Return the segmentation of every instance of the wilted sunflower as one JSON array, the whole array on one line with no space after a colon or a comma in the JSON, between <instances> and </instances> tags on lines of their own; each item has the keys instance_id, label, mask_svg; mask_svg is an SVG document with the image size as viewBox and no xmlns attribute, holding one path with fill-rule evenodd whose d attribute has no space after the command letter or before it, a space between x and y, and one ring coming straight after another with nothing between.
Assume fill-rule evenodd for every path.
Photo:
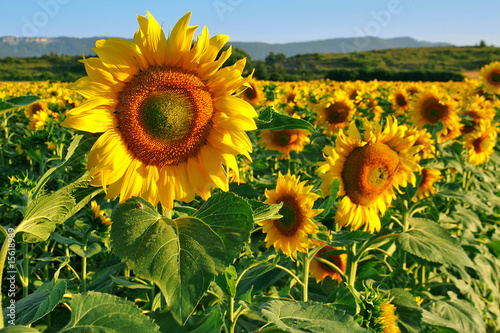
<instances>
[{"instance_id":1,"label":"wilted sunflower","mask_svg":"<svg viewBox=\"0 0 500 333\"><path fill-rule=\"evenodd\" d=\"M427 90L420 92L412 102L411 113L412 123L422 129L425 124L435 125L441 120L443 124L442 130L437 133L439 143L455 138L461 134L459 119L456 110L457 106L455 101L450 98L441 91L440 92L436 86L434 86Z\"/></svg>"},{"instance_id":2,"label":"wilted sunflower","mask_svg":"<svg viewBox=\"0 0 500 333\"><path fill-rule=\"evenodd\" d=\"M231 47L227 51L219 52L230 37L219 35L209 38L206 26L193 44L192 39L197 26L189 26L190 12L180 19L166 38L163 29L149 12L148 17L138 16L139 28L132 41L111 38L97 41L95 51L99 57L83 59L88 75L75 82L72 87L88 99L78 107L69 111L63 125L87 132L103 133L96 141L89 154L87 167L90 171L91 185L107 188L106 198L116 198L119 194L121 203L133 196L140 196L154 204L161 203L165 209L172 210L174 200L191 201L197 192L205 201L211 195L210 186L228 191L228 181L223 165L238 173L238 167L235 155L242 154L250 159L251 143L245 131L257 129L253 119L257 114L252 106L240 98L233 96L248 81L241 76L245 63L243 59L228 67L220 68L231 54Z\"/></svg>"},{"instance_id":3,"label":"wilted sunflower","mask_svg":"<svg viewBox=\"0 0 500 333\"><path fill-rule=\"evenodd\" d=\"M488 160L494 149L499 129L498 123L491 123L482 119L476 129L470 133L464 135L464 147L467 151L468 157L468 162L474 165L482 164Z\"/></svg>"},{"instance_id":4,"label":"wilted sunflower","mask_svg":"<svg viewBox=\"0 0 500 333\"><path fill-rule=\"evenodd\" d=\"M397 321L399 317L395 314L396 308L393 304L388 303L384 303L379 306L380 310L380 314L376 321L381 328L381 332L386 333L397 333L401 332L397 324Z\"/></svg>"},{"instance_id":5,"label":"wilted sunflower","mask_svg":"<svg viewBox=\"0 0 500 333\"><path fill-rule=\"evenodd\" d=\"M310 192L313 186L305 186L306 181L300 182L299 178L289 172L283 176L280 171L277 181L276 190L265 190L266 199L265 203L272 204L284 203L279 212L283 217L277 220L266 220L257 223L263 227L263 231L266 235L265 241L268 249L272 244L277 252L280 248L285 255L295 259L298 251L303 252L311 246L309 236L318 232L318 226L311 219L322 212L323 210L313 209L314 202L320 196Z\"/></svg>"},{"instance_id":6,"label":"wilted sunflower","mask_svg":"<svg viewBox=\"0 0 500 333\"><path fill-rule=\"evenodd\" d=\"M267 149L270 150L275 150L283 154L282 157L284 159L289 159L291 151L295 151L299 152L303 150L305 145L309 143L310 141L309 137L310 133L309 131L301 129L291 129L287 130L263 130L261 133L260 143Z\"/></svg>"},{"instance_id":7,"label":"wilted sunflower","mask_svg":"<svg viewBox=\"0 0 500 333\"><path fill-rule=\"evenodd\" d=\"M421 170L422 178L413 200L417 201L429 196L432 194L436 193L436 189L433 184L441 178L441 174L440 170L429 168L424 168Z\"/></svg>"},{"instance_id":8,"label":"wilted sunflower","mask_svg":"<svg viewBox=\"0 0 500 333\"><path fill-rule=\"evenodd\" d=\"M334 135L341 129L347 127L353 116L356 110L354 103L347 95L344 91L338 90L331 96L329 96L318 104L314 106L317 116L315 125L323 128L323 133L329 135Z\"/></svg>"},{"instance_id":9,"label":"wilted sunflower","mask_svg":"<svg viewBox=\"0 0 500 333\"><path fill-rule=\"evenodd\" d=\"M338 134L335 147L328 146L324 148L325 162L318 162L319 166L318 171L323 181L320 188L325 196L330 194L330 187L334 179L340 179L339 195L343 197L337 209L336 220L341 226L350 226L352 230L357 230L364 225L364 231L374 232L381 229L379 214L380 211L383 215L395 196L394 189L407 186L408 182L415 185L416 178L413 172L419 171L420 167L413 157L421 147L414 145L417 136L405 136L406 126L398 126L397 121L392 117L388 117L384 130L379 123L364 122L365 131L363 140L353 120L349 126L346 137L342 129Z\"/></svg>"},{"instance_id":10,"label":"wilted sunflower","mask_svg":"<svg viewBox=\"0 0 500 333\"><path fill-rule=\"evenodd\" d=\"M481 80L483 84L485 90L491 93L500 93L500 61L495 61L481 68L480 75Z\"/></svg>"},{"instance_id":11,"label":"wilted sunflower","mask_svg":"<svg viewBox=\"0 0 500 333\"><path fill-rule=\"evenodd\" d=\"M330 277L330 278L339 282L342 282L342 278L336 270L330 266L319 261L313 259L310 263L310 272L311 276L315 278L317 283L323 281L326 277ZM339 247L334 247L326 245L319 250L315 257L321 258L331 262L336 266L344 273L346 272L347 258L347 253L342 253L338 255L331 254L326 252L338 250L346 250Z\"/></svg>"}]
</instances>

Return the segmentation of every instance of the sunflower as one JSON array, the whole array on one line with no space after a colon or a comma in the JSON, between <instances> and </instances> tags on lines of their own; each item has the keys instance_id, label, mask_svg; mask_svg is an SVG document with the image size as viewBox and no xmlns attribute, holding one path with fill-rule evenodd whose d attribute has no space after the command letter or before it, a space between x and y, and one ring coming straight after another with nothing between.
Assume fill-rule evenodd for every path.
<instances>
[{"instance_id":1,"label":"sunflower","mask_svg":"<svg viewBox=\"0 0 500 333\"><path fill-rule=\"evenodd\" d=\"M417 201L429 196L432 194L436 193L436 188L434 187L434 183L440 180L441 176L440 170L429 168L424 168L421 170L422 178L413 200Z\"/></svg>"},{"instance_id":2,"label":"sunflower","mask_svg":"<svg viewBox=\"0 0 500 333\"><path fill-rule=\"evenodd\" d=\"M329 266L317 260L311 260L310 265L310 272L311 276L315 278L317 283L322 282L327 276L336 281L342 282L342 278L336 270ZM343 250L343 248L326 245L319 250L315 257L321 258L331 262L335 265L345 274L347 262L347 253L342 253L338 255L331 254L326 252L338 250Z\"/></svg>"},{"instance_id":3,"label":"sunflower","mask_svg":"<svg viewBox=\"0 0 500 333\"><path fill-rule=\"evenodd\" d=\"M353 120L350 124L346 136L342 129L338 134L335 147L328 146L324 148L325 162L318 162L318 172L323 181L320 188L324 195L330 195L330 186L334 179L340 179L339 195L343 197L337 209L336 220L341 226L350 226L352 230L357 230L364 225L364 231L372 232L381 230L379 211L383 215L395 196L394 189L407 186L408 182L415 185L416 179L414 172L419 170L420 168L414 157L421 147L414 146L417 136L405 136L406 127L397 125L397 120L389 116L384 130L379 123L364 122L365 131L363 140Z\"/></svg>"},{"instance_id":4,"label":"sunflower","mask_svg":"<svg viewBox=\"0 0 500 333\"><path fill-rule=\"evenodd\" d=\"M381 328L381 332L386 333L397 333L401 332L397 324L398 316L395 312L396 312L396 307L392 304L388 303L384 303L379 306L380 310L380 314L376 321Z\"/></svg>"},{"instance_id":5,"label":"sunflower","mask_svg":"<svg viewBox=\"0 0 500 333\"><path fill-rule=\"evenodd\" d=\"M322 101L315 107L317 115L315 125L323 127L323 133L329 135L334 135L341 129L345 128L351 120L356 110L354 103L347 95L344 91L338 90L333 95L328 97Z\"/></svg>"},{"instance_id":6,"label":"sunflower","mask_svg":"<svg viewBox=\"0 0 500 333\"><path fill-rule=\"evenodd\" d=\"M254 106L258 106L262 105L263 99L263 94L262 87L259 83L259 81L253 79L248 82L249 86L249 88L243 91L242 96L242 98Z\"/></svg>"},{"instance_id":7,"label":"sunflower","mask_svg":"<svg viewBox=\"0 0 500 333\"><path fill-rule=\"evenodd\" d=\"M495 110L491 101L485 99L485 96L473 95L469 98L471 99L465 103L463 108L460 113L462 117L462 122L461 133L466 134L472 132L478 126L481 119L491 122L494 118L495 114Z\"/></svg>"},{"instance_id":8,"label":"sunflower","mask_svg":"<svg viewBox=\"0 0 500 333\"><path fill-rule=\"evenodd\" d=\"M412 101L412 107L411 116L413 124L421 128L426 124L435 125L441 120L443 124L443 128L437 134L439 143L455 138L460 135L460 125L458 116L456 112L456 102L442 92L441 93L435 85L428 90L420 92L418 96Z\"/></svg>"},{"instance_id":9,"label":"sunflower","mask_svg":"<svg viewBox=\"0 0 500 333\"><path fill-rule=\"evenodd\" d=\"M45 110L39 110L32 114L29 121L28 128L36 131L44 128L49 115L47 111Z\"/></svg>"},{"instance_id":10,"label":"sunflower","mask_svg":"<svg viewBox=\"0 0 500 333\"><path fill-rule=\"evenodd\" d=\"M263 231L266 235L265 241L268 249L272 244L277 252L280 248L285 255L296 259L297 251L304 252L312 245L308 236L317 233L319 229L312 219L323 211L320 209L313 209L314 202L320 196L310 192L313 186L305 186L306 181L300 182L299 178L289 172L283 176L280 171L278 176L276 190L265 190L265 194L266 198L265 203L271 204L284 203L279 212L282 218L275 220L266 220L257 223L263 227Z\"/></svg>"},{"instance_id":11,"label":"sunflower","mask_svg":"<svg viewBox=\"0 0 500 333\"><path fill-rule=\"evenodd\" d=\"M484 89L488 92L496 94L496 93L500 93L500 61L495 61L481 68L480 75L481 80L483 84Z\"/></svg>"},{"instance_id":12,"label":"sunflower","mask_svg":"<svg viewBox=\"0 0 500 333\"><path fill-rule=\"evenodd\" d=\"M482 119L477 128L470 133L464 135L464 147L467 151L468 155L468 162L474 165L482 164L488 160L494 149L499 129L499 123L491 123Z\"/></svg>"},{"instance_id":13,"label":"sunflower","mask_svg":"<svg viewBox=\"0 0 500 333\"><path fill-rule=\"evenodd\" d=\"M238 173L238 166L235 155L242 154L250 159L251 143L245 131L257 129L254 120L256 113L252 105L232 94L241 91L248 79L241 77L245 64L245 59L239 60L232 66L220 68L231 54L231 47L226 51L220 51L228 40L227 36L219 35L209 38L207 27L193 44L192 39L197 26L189 26L190 12L182 17L171 31L167 40L162 28L149 12L148 17L138 16L139 28L132 41L113 38L97 41L95 51L99 57L83 59L88 75L76 81L71 87L88 99L78 107L69 111L63 125L79 130L96 133L103 133L94 144L89 154L87 167L90 171L91 185L105 188L107 200L119 196L122 202L133 196L140 196L154 204L160 202L167 211L172 209L174 200L191 201L198 193L205 201L211 196L210 187L228 190L228 180L223 164Z\"/></svg>"},{"instance_id":14,"label":"sunflower","mask_svg":"<svg viewBox=\"0 0 500 333\"><path fill-rule=\"evenodd\" d=\"M110 218L106 216L104 211L100 209L100 205L94 200L92 200L91 203L91 209L94 213L94 219L99 219L102 224L106 226L111 226L112 222Z\"/></svg>"},{"instance_id":15,"label":"sunflower","mask_svg":"<svg viewBox=\"0 0 500 333\"><path fill-rule=\"evenodd\" d=\"M400 114L402 115L406 113L409 109L410 107L409 97L407 92L403 89L398 89L394 91L393 91L390 96L390 100L392 104L393 109L395 110L396 114Z\"/></svg>"},{"instance_id":16,"label":"sunflower","mask_svg":"<svg viewBox=\"0 0 500 333\"><path fill-rule=\"evenodd\" d=\"M415 142L415 146L421 145L421 150L415 156L416 161L418 162L422 159L431 159L435 157L436 149L434 142L431 135L425 128L419 129L414 126L408 129L405 133L405 137L418 136Z\"/></svg>"},{"instance_id":17,"label":"sunflower","mask_svg":"<svg viewBox=\"0 0 500 333\"><path fill-rule=\"evenodd\" d=\"M282 157L284 159L289 159L291 151L295 151L299 152L303 150L305 145L309 143L310 141L309 137L310 133L309 131L301 129L291 129L287 130L263 130L261 133L260 143L267 149L270 150L275 150L283 154Z\"/></svg>"}]
</instances>

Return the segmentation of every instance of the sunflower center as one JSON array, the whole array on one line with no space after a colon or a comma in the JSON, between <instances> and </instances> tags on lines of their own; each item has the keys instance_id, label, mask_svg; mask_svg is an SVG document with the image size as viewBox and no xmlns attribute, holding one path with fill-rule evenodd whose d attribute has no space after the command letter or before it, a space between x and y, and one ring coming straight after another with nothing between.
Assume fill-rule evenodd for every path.
<instances>
[{"instance_id":1,"label":"sunflower center","mask_svg":"<svg viewBox=\"0 0 500 333\"><path fill-rule=\"evenodd\" d=\"M445 119L449 111L447 106L440 103L438 99L432 97L424 101L422 105L422 114L424 118L428 123L432 124L436 124L440 120Z\"/></svg>"},{"instance_id":2,"label":"sunflower center","mask_svg":"<svg viewBox=\"0 0 500 333\"><path fill-rule=\"evenodd\" d=\"M256 98L257 96L257 94L254 87L250 88L248 88L244 90L244 94L248 99L252 100Z\"/></svg>"},{"instance_id":3,"label":"sunflower center","mask_svg":"<svg viewBox=\"0 0 500 333\"><path fill-rule=\"evenodd\" d=\"M402 94L398 94L396 98L396 104L397 102L398 106L403 107L407 105L408 104L405 98Z\"/></svg>"},{"instance_id":4,"label":"sunflower center","mask_svg":"<svg viewBox=\"0 0 500 333\"><path fill-rule=\"evenodd\" d=\"M325 109L326 116L326 120L330 123L332 124L336 124L344 122L348 120L349 110L347 106L343 103L339 102L335 102Z\"/></svg>"},{"instance_id":5,"label":"sunflower center","mask_svg":"<svg viewBox=\"0 0 500 333\"><path fill-rule=\"evenodd\" d=\"M211 94L201 79L194 74L175 67L159 66L153 66L135 76L124 88L120 93L115 111L119 130L129 150L133 155L147 165L154 165L160 167L167 165L175 165L187 161L189 157L195 156L206 142L206 138L212 125L213 106Z\"/></svg>"},{"instance_id":6,"label":"sunflower center","mask_svg":"<svg viewBox=\"0 0 500 333\"><path fill-rule=\"evenodd\" d=\"M282 215L282 218L278 220L274 220L274 225L281 234L287 236L291 236L295 234L301 225L303 217L299 206L294 197L285 196L276 201L278 202L283 202L282 208L280 209L279 214Z\"/></svg>"},{"instance_id":7,"label":"sunflower center","mask_svg":"<svg viewBox=\"0 0 500 333\"><path fill-rule=\"evenodd\" d=\"M480 137L473 141L474 150L478 153L481 153L486 151L489 147L491 143L491 140L489 136L487 137Z\"/></svg>"},{"instance_id":8,"label":"sunflower center","mask_svg":"<svg viewBox=\"0 0 500 333\"><path fill-rule=\"evenodd\" d=\"M297 140L298 136L294 133L288 130L279 130L277 131L272 131L271 135L272 139L273 142L278 145L284 147L289 145L293 143Z\"/></svg>"},{"instance_id":9,"label":"sunflower center","mask_svg":"<svg viewBox=\"0 0 500 333\"><path fill-rule=\"evenodd\" d=\"M341 174L346 193L355 204L368 206L375 202L384 191L391 185L393 176L396 172L399 165L399 155L387 145L383 143L378 142L367 145L355 148L347 157Z\"/></svg>"},{"instance_id":10,"label":"sunflower center","mask_svg":"<svg viewBox=\"0 0 500 333\"><path fill-rule=\"evenodd\" d=\"M491 76L491 81L495 84L500 84L500 72L493 72Z\"/></svg>"}]
</instances>

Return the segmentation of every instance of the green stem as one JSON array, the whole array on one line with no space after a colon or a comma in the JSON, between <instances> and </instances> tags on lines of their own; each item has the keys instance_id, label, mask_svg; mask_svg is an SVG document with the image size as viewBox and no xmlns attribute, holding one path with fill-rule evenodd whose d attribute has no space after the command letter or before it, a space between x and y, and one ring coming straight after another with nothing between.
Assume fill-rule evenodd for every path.
<instances>
[{"instance_id":1,"label":"green stem","mask_svg":"<svg viewBox=\"0 0 500 333\"><path fill-rule=\"evenodd\" d=\"M303 281L302 288L303 286L302 299L303 303L308 301L308 291L309 271L309 267L310 259L308 254L308 250L306 248L306 253L302 254L301 253L303 268Z\"/></svg>"},{"instance_id":2,"label":"green stem","mask_svg":"<svg viewBox=\"0 0 500 333\"><path fill-rule=\"evenodd\" d=\"M153 281L151 284L150 295L151 309L153 309L153 304L155 297L156 291L155 284Z\"/></svg>"},{"instance_id":3,"label":"green stem","mask_svg":"<svg viewBox=\"0 0 500 333\"><path fill-rule=\"evenodd\" d=\"M29 252L28 243L22 243L23 263L23 276L21 280L23 288L23 298L27 297L29 293Z\"/></svg>"},{"instance_id":4,"label":"green stem","mask_svg":"<svg viewBox=\"0 0 500 333\"><path fill-rule=\"evenodd\" d=\"M348 280L348 285L354 288L357 270L358 259L356 255L356 247L357 243L353 241L348 248L347 255L346 273Z\"/></svg>"},{"instance_id":5,"label":"green stem","mask_svg":"<svg viewBox=\"0 0 500 333\"><path fill-rule=\"evenodd\" d=\"M229 304L229 310L228 310L230 326L230 333L234 333L235 331L235 326L236 322L234 319L234 304L235 300L234 297L230 297Z\"/></svg>"},{"instance_id":6,"label":"green stem","mask_svg":"<svg viewBox=\"0 0 500 333\"><path fill-rule=\"evenodd\" d=\"M82 282L81 286L82 292L86 292L87 286L86 280L87 278L87 258L85 255L82 259L82 278L81 282ZM83 247L83 248L84 253L87 249L87 247L85 244Z\"/></svg>"},{"instance_id":7,"label":"green stem","mask_svg":"<svg viewBox=\"0 0 500 333\"><path fill-rule=\"evenodd\" d=\"M280 265L276 265L275 267L285 271L286 272L290 275L303 287L304 285L302 281L291 271L285 267L284 267Z\"/></svg>"}]
</instances>

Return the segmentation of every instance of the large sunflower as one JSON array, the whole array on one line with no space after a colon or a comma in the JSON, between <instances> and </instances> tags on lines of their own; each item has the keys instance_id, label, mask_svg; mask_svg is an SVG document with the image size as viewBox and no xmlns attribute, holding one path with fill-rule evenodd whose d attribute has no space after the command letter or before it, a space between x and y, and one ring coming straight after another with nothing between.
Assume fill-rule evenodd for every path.
<instances>
[{"instance_id":1,"label":"large sunflower","mask_svg":"<svg viewBox=\"0 0 500 333\"><path fill-rule=\"evenodd\" d=\"M426 124L435 125L441 120L443 124L443 128L437 133L439 143L455 138L461 134L459 118L456 112L457 106L456 102L450 98L443 92L439 90L435 85L428 90L420 92L416 98L411 102L411 116L413 124L421 128Z\"/></svg>"},{"instance_id":2,"label":"large sunflower","mask_svg":"<svg viewBox=\"0 0 500 333\"><path fill-rule=\"evenodd\" d=\"M352 230L357 230L364 225L364 231L374 232L381 230L379 211L383 215L395 196L394 189L407 186L408 182L415 185L416 179L414 172L419 170L420 168L414 157L421 147L414 146L417 136L405 136L406 126L398 126L397 121L392 117L388 117L386 125L384 129L377 123L370 124L366 119L364 123L365 131L363 140L353 120L349 126L346 136L342 130L338 134L335 147L328 146L324 148L325 162L318 162L319 166L318 171L323 181L320 187L324 195L330 195L330 187L334 179L339 179L341 183L338 195L343 196L337 210L336 221L342 226L350 226Z\"/></svg>"},{"instance_id":3,"label":"large sunflower","mask_svg":"<svg viewBox=\"0 0 500 333\"><path fill-rule=\"evenodd\" d=\"M300 129L291 129L287 130L262 130L261 135L260 142L265 148L271 150L275 150L283 154L282 157L284 159L289 159L291 151L295 151L299 152L303 150L305 145L310 142L310 137L309 139L310 132L306 130Z\"/></svg>"},{"instance_id":4,"label":"large sunflower","mask_svg":"<svg viewBox=\"0 0 500 333\"><path fill-rule=\"evenodd\" d=\"M196 41L192 41L196 26L189 26L190 12L180 19L166 38L163 29L149 12L147 17L138 16L139 28L135 34L133 42L123 39L97 40L95 51L99 57L83 59L88 76L78 80L71 86L88 99L81 105L69 111L63 125L84 131L102 134L91 149L88 160L91 180L90 185L101 186L107 191L106 198L116 198L119 194L121 203L132 196L140 196L154 204L160 203L168 210L172 209L174 200L191 201L197 192L205 201L211 195L210 186L228 191L228 181L223 164L238 174L238 166L234 155L243 154L250 159L251 143L245 131L257 129L253 119L256 115L254 108L248 103L233 95L248 81L241 76L245 63L244 58L231 66L219 69L231 53L231 47L226 51L220 52L229 37L220 34L210 38L206 26Z\"/></svg>"},{"instance_id":5,"label":"large sunflower","mask_svg":"<svg viewBox=\"0 0 500 333\"><path fill-rule=\"evenodd\" d=\"M498 135L499 127L498 123L491 123L484 120L480 120L479 124L475 130L465 135L464 136L464 147L467 151L468 157L468 162L474 165L482 164L488 160L493 151L496 144L496 140Z\"/></svg>"},{"instance_id":6,"label":"large sunflower","mask_svg":"<svg viewBox=\"0 0 500 333\"><path fill-rule=\"evenodd\" d=\"M297 251L303 252L312 245L309 236L318 232L318 226L311 219L322 212L323 210L313 209L314 202L320 196L310 192L313 186L305 186L306 181L300 182L299 178L289 172L283 176L280 171L277 181L276 190L265 190L266 199L265 203L271 204L284 203L279 212L282 218L275 220L266 220L257 223L263 227L263 231L266 235L265 241L268 249L272 244L277 252L280 249L286 255L293 258L297 257Z\"/></svg>"},{"instance_id":7,"label":"large sunflower","mask_svg":"<svg viewBox=\"0 0 500 333\"><path fill-rule=\"evenodd\" d=\"M500 93L500 61L495 61L483 67L480 72L480 76L483 86L485 90L491 93Z\"/></svg>"}]
</instances>

